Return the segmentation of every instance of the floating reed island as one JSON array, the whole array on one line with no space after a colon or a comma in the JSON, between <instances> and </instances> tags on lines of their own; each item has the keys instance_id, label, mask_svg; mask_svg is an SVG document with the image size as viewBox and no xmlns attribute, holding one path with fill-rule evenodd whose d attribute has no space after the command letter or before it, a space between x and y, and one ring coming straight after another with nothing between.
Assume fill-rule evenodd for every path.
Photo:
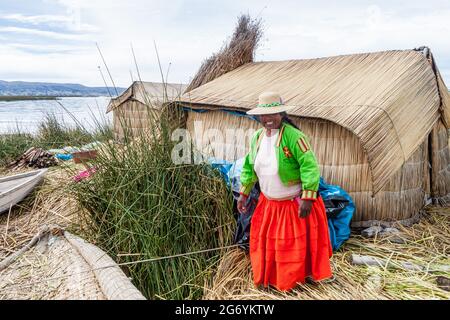
<instances>
[{"instance_id":1,"label":"floating reed island","mask_svg":"<svg viewBox=\"0 0 450 320\"><path fill-rule=\"evenodd\" d=\"M29 241L43 223L59 223L103 249L117 262L144 296L153 299L448 299L450 211L447 207L450 183L448 132L450 99L429 49L389 51L314 59L271 62L253 62L254 54L261 37L260 22L244 16L239 19L236 31L219 52L206 60L182 96L163 93L156 106L143 81L134 83L126 95L113 99L109 109L115 112L115 141L105 137L95 159L90 160L95 174L76 183L72 178L81 168L70 161L66 165L53 167L43 186L6 217L0 217L0 254L4 259ZM387 225L396 227L399 231L390 236L363 238L355 229L351 237L331 259L335 278L332 282L305 284L287 294L269 290L258 290L252 285L249 258L243 251L233 248L232 237L235 226L232 194L218 171L205 164L174 164L171 158L173 129L181 125L193 133L194 120L203 120L203 129L248 129L260 126L255 120L245 116L245 111L255 106L259 94L269 89L279 91L286 103L298 105L289 115L310 138L326 182L342 186L353 198L357 207L353 222L354 227ZM244 154L248 147L245 140L232 143L233 153L224 155L231 162ZM199 152L208 152L211 141L195 141ZM103 127L97 136L109 131ZM376 262L361 265L360 261Z\"/></svg>"},{"instance_id":2,"label":"floating reed island","mask_svg":"<svg viewBox=\"0 0 450 320\"><path fill-rule=\"evenodd\" d=\"M450 278L449 242L450 222L450 209L429 205L421 221L410 227L396 226L400 232L385 237L365 238L355 233L331 259L335 280L328 283L298 285L291 293L282 293L272 290L258 290L252 284L250 262L247 254L239 249L218 250L206 260L202 253L165 260L165 264L153 262L122 267L133 283L146 297L155 299L179 297L202 299L407 299L439 299L448 300L450 296L445 280ZM102 210L90 210L78 200L84 188L95 188L99 181L82 185L79 191L73 192L72 173L83 168L70 162L66 167L59 166L50 168L44 184L19 206L15 207L9 215L0 216L0 260L7 258L25 246L44 225L57 225L79 235L100 247L113 257L116 263L130 263L152 258L165 256L176 251L185 253L196 249L185 240L198 241L198 237L193 233L182 239L168 238L172 252L166 250L164 235L161 228L170 226L183 228L185 220L179 218L178 213L174 213L172 220L162 223L161 211L149 210L145 213L132 205L136 198L131 198L127 203L122 195L113 204L115 208L107 210L103 222L99 214ZM59 292L56 285L62 284L62 288L70 288L67 278L54 278L61 275L61 258L49 261L60 256L59 245L44 255L33 249L11 267L22 269L21 275L10 268L0 272L0 278L13 276L14 281L0 283L0 296L24 299L49 298L83 298L78 291ZM211 248L221 244L214 241L225 241L231 237L233 218L226 214L231 224L226 227L227 232L220 237L220 233L210 234L217 240L202 242L202 249ZM353 255L371 257L383 262L380 266L353 264ZM91 288L96 279L89 273L80 278L83 290ZM210 209L212 217L187 217L183 219L202 219L206 222L215 215L225 216L215 209ZM142 180L135 174L129 193ZM93 204L104 200L102 194L99 198L84 199ZM145 220L156 225L135 228ZM209 260L209 264L204 272L199 272L200 265ZM201 222L195 232L201 233L207 230ZM153 197L149 194L139 193L142 198ZM116 189L113 184L109 184L111 193ZM178 248L179 241L183 241L185 247ZM124 210L120 215L118 206L123 206ZM125 187L118 192L126 196L125 191ZM205 197L211 199L217 192ZM159 243L153 243L158 234ZM30 282L37 284L30 289ZM146 246L140 251L137 246ZM63 265L68 267L66 258ZM178 285L174 282L179 276ZM107 233L112 239L106 239ZM116 211L116 218L112 218Z\"/></svg>"},{"instance_id":3,"label":"floating reed island","mask_svg":"<svg viewBox=\"0 0 450 320\"><path fill-rule=\"evenodd\" d=\"M434 207L428 207L422 220L411 227L405 227L398 224L399 233L385 237L377 237L368 239L356 234L352 235L342 248L331 258L334 280L326 283L309 283L300 285L289 293L284 293L274 290L258 290L253 286L249 256L237 249L231 250L224 255L217 270L212 286L205 288L205 299L233 299L238 300L249 299L330 300L408 300L437 299L448 300L450 296L450 265L449 254L450 208ZM378 265L359 264L357 258L361 257L368 258L378 261ZM398 239L402 239L402 243L398 243Z\"/></svg>"}]
</instances>

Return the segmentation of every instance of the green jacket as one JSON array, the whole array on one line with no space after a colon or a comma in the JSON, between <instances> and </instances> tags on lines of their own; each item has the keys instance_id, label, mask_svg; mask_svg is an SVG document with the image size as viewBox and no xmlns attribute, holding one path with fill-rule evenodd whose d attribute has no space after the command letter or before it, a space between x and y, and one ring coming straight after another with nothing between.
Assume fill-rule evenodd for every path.
<instances>
[{"instance_id":1,"label":"green jacket","mask_svg":"<svg viewBox=\"0 0 450 320\"><path fill-rule=\"evenodd\" d=\"M314 153L311 149L308 139L304 133L287 123L283 123L280 129L278 139L276 144L278 165L278 171L281 182L287 186L299 183L302 183L302 192L301 199L316 200L320 177L319 166ZM242 186L239 193L247 196L250 192L258 178L254 170L254 164L261 140L265 132L265 128L261 128L255 132L252 138L249 152L245 158L240 179Z\"/></svg>"}]
</instances>

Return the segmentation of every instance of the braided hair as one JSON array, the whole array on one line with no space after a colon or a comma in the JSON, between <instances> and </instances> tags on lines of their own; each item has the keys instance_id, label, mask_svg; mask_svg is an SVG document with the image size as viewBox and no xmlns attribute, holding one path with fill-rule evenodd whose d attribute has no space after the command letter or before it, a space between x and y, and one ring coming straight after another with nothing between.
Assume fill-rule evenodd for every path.
<instances>
[{"instance_id":1,"label":"braided hair","mask_svg":"<svg viewBox=\"0 0 450 320\"><path fill-rule=\"evenodd\" d=\"M289 117L286 112L282 112L281 114L282 118L282 122L288 123L289 124L299 130L301 129L289 118Z\"/></svg>"}]
</instances>

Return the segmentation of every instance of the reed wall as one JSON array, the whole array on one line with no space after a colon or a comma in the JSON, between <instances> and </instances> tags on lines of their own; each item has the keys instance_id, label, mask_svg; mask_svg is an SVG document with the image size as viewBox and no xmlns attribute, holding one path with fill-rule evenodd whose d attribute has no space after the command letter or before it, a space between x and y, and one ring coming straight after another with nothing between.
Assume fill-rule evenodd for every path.
<instances>
[{"instance_id":1,"label":"reed wall","mask_svg":"<svg viewBox=\"0 0 450 320\"><path fill-rule=\"evenodd\" d=\"M442 121L438 121L431 132L430 136L431 144L431 165L432 169L431 180L432 185L431 187L431 191L434 201L442 205L450 205L450 161L449 138L448 131Z\"/></svg>"},{"instance_id":2,"label":"reed wall","mask_svg":"<svg viewBox=\"0 0 450 320\"><path fill-rule=\"evenodd\" d=\"M428 155L428 139L423 140L419 147L391 177L382 189L374 194L370 167L367 156L358 137L348 130L330 121L319 119L291 117L294 122L308 136L321 168L321 174L327 183L338 185L348 192L354 200L356 205L356 212L352 220L353 226L369 226L383 221L386 225L399 220L406 224L410 223L416 219L420 210L425 203L426 194L430 194ZM217 111L199 112L188 112L186 125L194 141L201 150L213 156L223 154L226 160L233 161L242 157L248 152L251 134L261 126L257 121L223 111ZM216 139L220 135L226 138L226 132L230 129L250 130L248 135L240 135L235 139L226 141L222 144Z\"/></svg>"},{"instance_id":3,"label":"reed wall","mask_svg":"<svg viewBox=\"0 0 450 320\"><path fill-rule=\"evenodd\" d=\"M121 141L123 140L125 136L138 136L142 134L142 132L151 131L152 121L157 121L161 111L157 109L151 108L144 104L136 100L130 99L122 104L113 111L113 124L114 136L116 140Z\"/></svg>"}]
</instances>

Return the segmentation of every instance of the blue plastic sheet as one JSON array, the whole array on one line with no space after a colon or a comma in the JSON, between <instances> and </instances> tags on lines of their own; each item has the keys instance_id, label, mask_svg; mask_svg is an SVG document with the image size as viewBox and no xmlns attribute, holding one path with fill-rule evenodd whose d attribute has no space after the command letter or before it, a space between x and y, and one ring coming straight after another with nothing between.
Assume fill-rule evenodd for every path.
<instances>
[{"instance_id":1,"label":"blue plastic sheet","mask_svg":"<svg viewBox=\"0 0 450 320\"><path fill-rule=\"evenodd\" d=\"M214 109L214 111L215 111L219 110L236 116L245 117L253 120L258 121L256 116L251 115L247 115L246 112L234 111L223 109ZM190 111L200 113L208 112L212 110L204 109L192 108L185 106L184 106L181 108L185 111Z\"/></svg>"},{"instance_id":2,"label":"blue plastic sheet","mask_svg":"<svg viewBox=\"0 0 450 320\"><path fill-rule=\"evenodd\" d=\"M65 161L70 160L73 158L72 154L61 154L59 153L54 156L57 158L57 159Z\"/></svg>"},{"instance_id":3,"label":"blue plastic sheet","mask_svg":"<svg viewBox=\"0 0 450 320\"><path fill-rule=\"evenodd\" d=\"M227 183L228 185L230 182L229 173L231 168L233 164L225 160L216 159L216 158L211 157L207 159L207 163L209 163L213 168L218 169Z\"/></svg>"},{"instance_id":4,"label":"blue plastic sheet","mask_svg":"<svg viewBox=\"0 0 450 320\"><path fill-rule=\"evenodd\" d=\"M355 210L355 206L353 200L348 194L348 193L338 186L326 184L321 176L318 191L324 202L327 214L330 239L334 251L338 250L342 245L350 236L351 231L350 227L350 223Z\"/></svg>"}]
</instances>

